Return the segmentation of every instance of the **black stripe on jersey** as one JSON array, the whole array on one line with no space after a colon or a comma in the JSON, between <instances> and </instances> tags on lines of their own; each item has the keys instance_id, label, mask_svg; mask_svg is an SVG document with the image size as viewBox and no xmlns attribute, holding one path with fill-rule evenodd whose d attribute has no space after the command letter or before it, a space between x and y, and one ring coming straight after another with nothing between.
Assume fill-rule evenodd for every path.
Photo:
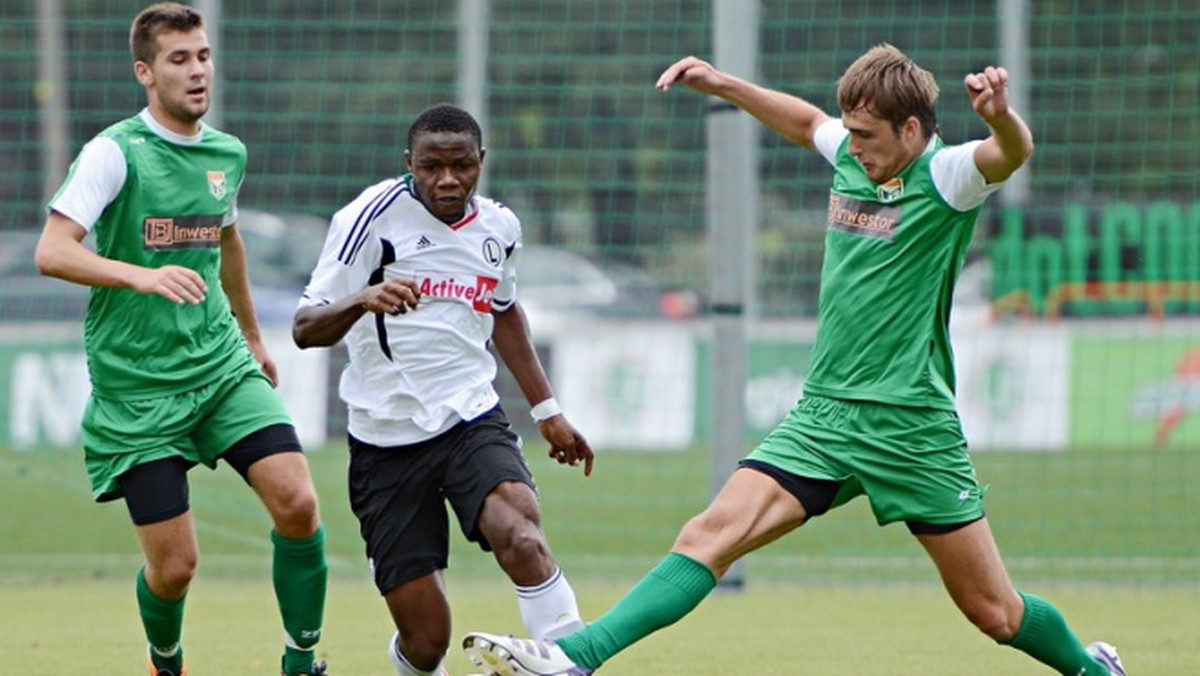
<instances>
[{"instance_id":1,"label":"black stripe on jersey","mask_svg":"<svg viewBox=\"0 0 1200 676\"><path fill-rule=\"evenodd\" d=\"M375 219L402 194L408 191L408 182L403 180L398 180L395 184L375 196L359 214L352 229L348 234L337 259L347 265L352 263L366 239L370 224Z\"/></svg>"},{"instance_id":2,"label":"black stripe on jersey","mask_svg":"<svg viewBox=\"0 0 1200 676\"><path fill-rule=\"evenodd\" d=\"M395 249L391 242L385 239L381 239L382 254L380 264L370 275L369 282L372 286L384 282L384 269L396 260ZM384 313L376 313L375 318L376 330L379 343L382 351L389 361L393 360L388 341Z\"/></svg>"}]
</instances>

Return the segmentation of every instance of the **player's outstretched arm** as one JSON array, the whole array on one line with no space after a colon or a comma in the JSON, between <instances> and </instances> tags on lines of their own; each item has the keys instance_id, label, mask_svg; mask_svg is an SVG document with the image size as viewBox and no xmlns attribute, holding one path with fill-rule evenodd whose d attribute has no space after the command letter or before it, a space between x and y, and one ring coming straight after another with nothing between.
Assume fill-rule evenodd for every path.
<instances>
[{"instance_id":1,"label":"player's outstretched arm","mask_svg":"<svg viewBox=\"0 0 1200 676\"><path fill-rule=\"evenodd\" d=\"M1006 69L989 66L981 72L968 74L964 79L964 85L974 110L990 129L992 134L975 150L975 164L990 184L1005 180L1029 158L1034 148L1032 133L1026 124L1009 105L1008 88L1008 74Z\"/></svg>"},{"instance_id":2,"label":"player's outstretched arm","mask_svg":"<svg viewBox=\"0 0 1200 676\"><path fill-rule=\"evenodd\" d=\"M36 266L41 274L88 286L100 286L132 289L145 294L158 294L177 304L197 304L203 302L207 291L207 285L199 274L185 266L169 265L158 268L147 268L103 257L90 250L81 243L86 231L82 226L59 212L52 211L46 222L35 253Z\"/></svg>"},{"instance_id":3,"label":"player's outstretched arm","mask_svg":"<svg viewBox=\"0 0 1200 676\"><path fill-rule=\"evenodd\" d=\"M515 301L509 309L493 313L495 320L492 339L498 353L516 380L527 400L532 406L553 399L553 390L537 355L529 332L527 319L519 303ZM550 445L549 456L561 464L576 466L582 463L585 476L590 476L594 461L594 454L587 441L561 412L557 411L538 422L539 430L543 437Z\"/></svg>"},{"instance_id":4,"label":"player's outstretched arm","mask_svg":"<svg viewBox=\"0 0 1200 676\"><path fill-rule=\"evenodd\" d=\"M752 115L766 126L790 141L814 150L813 137L820 124L829 119L828 115L812 104L798 97L778 91L765 88L717 69L709 63L694 56L688 56L671 65L661 74L656 83L658 90L667 91L674 84L682 84L701 93L719 97Z\"/></svg>"}]
</instances>

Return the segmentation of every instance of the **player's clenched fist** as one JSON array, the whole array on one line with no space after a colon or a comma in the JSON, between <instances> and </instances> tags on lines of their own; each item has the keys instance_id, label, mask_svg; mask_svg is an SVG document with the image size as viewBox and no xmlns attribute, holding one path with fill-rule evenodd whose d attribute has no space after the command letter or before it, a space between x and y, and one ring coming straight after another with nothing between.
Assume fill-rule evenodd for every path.
<instances>
[{"instance_id":1,"label":"player's clenched fist","mask_svg":"<svg viewBox=\"0 0 1200 676\"><path fill-rule=\"evenodd\" d=\"M1007 113L1009 104L1007 91L1008 79L1008 72L1002 67L989 66L981 72L968 74L964 79L964 84L972 102L972 106L976 113L985 120Z\"/></svg>"},{"instance_id":2,"label":"player's clenched fist","mask_svg":"<svg viewBox=\"0 0 1200 676\"><path fill-rule=\"evenodd\" d=\"M361 307L368 312L397 315L406 313L410 309L416 309L419 303L421 295L420 289L415 281L410 279L391 279L364 289Z\"/></svg>"}]
</instances>

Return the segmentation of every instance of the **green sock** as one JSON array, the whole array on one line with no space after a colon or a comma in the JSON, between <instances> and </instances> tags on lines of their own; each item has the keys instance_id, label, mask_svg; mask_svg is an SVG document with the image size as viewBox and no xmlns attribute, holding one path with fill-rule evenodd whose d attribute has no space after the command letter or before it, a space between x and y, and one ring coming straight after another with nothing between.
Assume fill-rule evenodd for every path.
<instances>
[{"instance_id":1,"label":"green sock","mask_svg":"<svg viewBox=\"0 0 1200 676\"><path fill-rule=\"evenodd\" d=\"M557 640L558 645L578 665L595 669L620 651L653 632L676 622L696 607L716 586L716 578L708 567L696 560L673 551L606 613L577 632Z\"/></svg>"},{"instance_id":2,"label":"green sock","mask_svg":"<svg viewBox=\"0 0 1200 676\"><path fill-rule=\"evenodd\" d=\"M167 669L177 674L182 670L183 652L180 646L184 608L186 596L176 601L163 600L153 593L146 581L143 567L138 573L136 581L136 595L142 623L151 651L152 660L158 668Z\"/></svg>"},{"instance_id":3,"label":"green sock","mask_svg":"<svg viewBox=\"0 0 1200 676\"><path fill-rule=\"evenodd\" d=\"M320 638L327 584L327 566L324 553L324 529L322 525L311 537L300 540L289 539L272 530L271 537L274 546L273 569L274 588L286 635L282 669L285 674L303 674L311 671L314 660L314 647Z\"/></svg>"},{"instance_id":4,"label":"green sock","mask_svg":"<svg viewBox=\"0 0 1200 676\"><path fill-rule=\"evenodd\" d=\"M1026 653L1035 659L1067 676L1108 676L1109 670L1089 655L1058 609L1046 600L1031 594L1020 592L1025 608L1020 628L1008 645Z\"/></svg>"}]
</instances>

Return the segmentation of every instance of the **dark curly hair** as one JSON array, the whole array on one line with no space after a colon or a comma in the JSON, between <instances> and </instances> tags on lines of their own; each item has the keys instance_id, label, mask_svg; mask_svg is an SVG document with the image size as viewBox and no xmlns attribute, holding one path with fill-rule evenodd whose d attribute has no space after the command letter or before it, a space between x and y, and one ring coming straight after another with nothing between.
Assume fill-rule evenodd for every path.
<instances>
[{"instance_id":1,"label":"dark curly hair","mask_svg":"<svg viewBox=\"0 0 1200 676\"><path fill-rule=\"evenodd\" d=\"M440 103L428 108L418 115L408 130L407 141L407 146L411 149L417 136L422 133L445 132L469 132L482 150L482 134L479 124L471 114L462 108L446 103Z\"/></svg>"}]
</instances>

